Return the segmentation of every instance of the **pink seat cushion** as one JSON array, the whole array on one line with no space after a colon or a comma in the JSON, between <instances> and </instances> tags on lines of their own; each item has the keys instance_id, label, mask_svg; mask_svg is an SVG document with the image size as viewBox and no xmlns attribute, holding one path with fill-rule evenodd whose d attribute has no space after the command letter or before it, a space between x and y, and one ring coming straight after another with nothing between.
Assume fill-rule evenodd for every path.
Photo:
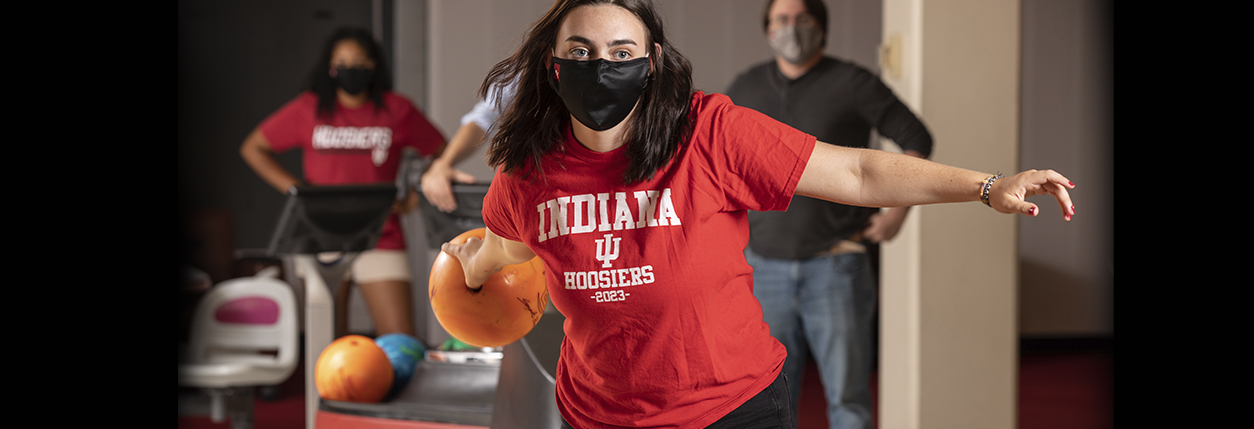
<instances>
[{"instance_id":1,"label":"pink seat cushion","mask_svg":"<svg viewBox=\"0 0 1254 429\"><path fill-rule=\"evenodd\" d=\"M215 312L215 319L220 322L225 323L250 324L275 324L279 317L279 305L270 298L258 296L249 296L234 299L219 306Z\"/></svg>"}]
</instances>

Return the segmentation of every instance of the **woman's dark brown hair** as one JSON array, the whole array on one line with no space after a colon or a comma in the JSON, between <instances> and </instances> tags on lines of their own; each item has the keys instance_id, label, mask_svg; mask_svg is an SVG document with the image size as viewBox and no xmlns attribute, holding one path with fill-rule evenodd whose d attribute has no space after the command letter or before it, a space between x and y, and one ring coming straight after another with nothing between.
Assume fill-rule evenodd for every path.
<instances>
[{"instance_id":1,"label":"woman's dark brown hair","mask_svg":"<svg viewBox=\"0 0 1254 429\"><path fill-rule=\"evenodd\" d=\"M518 85L512 105L500 106L500 91L495 91L497 104L502 110L488 154L490 165L502 167L505 172L527 178L534 169L540 169L542 158L563 149L563 125L569 121L570 115L560 97L549 85L546 74L549 66L546 62L556 45L558 32L563 19L574 8L587 5L615 5L632 12L643 22L649 36L648 53L653 60L653 70L625 133L628 138L626 153L630 163L624 172L623 182L629 184L652 178L656 171L667 164L691 135L689 111L693 91L691 65L665 38L661 17L650 0L558 0L546 15L533 25L517 51L510 57L494 66L479 89L479 97L486 97L493 86L504 87L515 81ZM658 52L655 43L662 49Z\"/></svg>"}]
</instances>

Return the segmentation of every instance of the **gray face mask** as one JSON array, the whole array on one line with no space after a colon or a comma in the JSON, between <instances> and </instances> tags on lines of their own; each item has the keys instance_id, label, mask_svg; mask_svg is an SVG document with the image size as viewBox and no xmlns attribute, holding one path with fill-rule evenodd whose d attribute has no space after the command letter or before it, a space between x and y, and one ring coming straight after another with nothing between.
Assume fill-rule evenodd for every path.
<instances>
[{"instance_id":1,"label":"gray face mask","mask_svg":"<svg viewBox=\"0 0 1254 429\"><path fill-rule=\"evenodd\" d=\"M768 38L769 45L775 53L790 63L799 64L812 58L814 54L822 48L823 34L817 26L790 26L774 30Z\"/></svg>"}]
</instances>

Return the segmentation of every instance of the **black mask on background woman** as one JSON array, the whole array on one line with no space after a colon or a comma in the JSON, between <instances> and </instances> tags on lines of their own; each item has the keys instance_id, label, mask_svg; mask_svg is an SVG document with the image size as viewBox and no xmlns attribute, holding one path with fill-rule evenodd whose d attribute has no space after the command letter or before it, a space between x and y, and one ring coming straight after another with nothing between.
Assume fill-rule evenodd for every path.
<instances>
[{"instance_id":1,"label":"black mask on background woman","mask_svg":"<svg viewBox=\"0 0 1254 429\"><path fill-rule=\"evenodd\" d=\"M612 61L600 59L588 61L567 60L553 57L548 76L549 83L560 96L568 110L579 122L596 131L604 131L617 125L629 115L646 87L651 62L648 57L625 61Z\"/></svg>"},{"instance_id":2,"label":"black mask on background woman","mask_svg":"<svg viewBox=\"0 0 1254 429\"><path fill-rule=\"evenodd\" d=\"M346 92L352 95L358 94L365 90L372 82L374 73L373 70L366 68L352 68L338 67L332 70L332 77L338 86Z\"/></svg>"}]
</instances>

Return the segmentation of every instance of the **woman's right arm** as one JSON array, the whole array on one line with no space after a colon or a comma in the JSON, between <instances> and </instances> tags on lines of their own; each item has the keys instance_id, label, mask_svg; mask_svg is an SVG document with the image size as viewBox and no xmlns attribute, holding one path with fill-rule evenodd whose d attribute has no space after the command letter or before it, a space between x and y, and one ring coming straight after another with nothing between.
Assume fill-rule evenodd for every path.
<instances>
[{"instance_id":1,"label":"woman's right arm","mask_svg":"<svg viewBox=\"0 0 1254 429\"><path fill-rule=\"evenodd\" d=\"M246 138L240 149L240 155L249 166L268 184L284 195L295 185L302 182L294 176L279 164L269 142L257 127Z\"/></svg>"},{"instance_id":2,"label":"woman's right arm","mask_svg":"<svg viewBox=\"0 0 1254 429\"><path fill-rule=\"evenodd\" d=\"M471 110L462 117L462 125L440 154L431 164L423 176L421 185L425 196L438 209L445 212L452 212L457 205L451 189L451 182L474 183L475 177L453 167L472 154L486 140L487 132L500 117L501 110L498 106L510 105L517 87L513 82L499 92L497 87L492 87L483 99L479 100Z\"/></svg>"},{"instance_id":3,"label":"woman's right arm","mask_svg":"<svg viewBox=\"0 0 1254 429\"><path fill-rule=\"evenodd\" d=\"M423 175L421 181L421 187L424 194L429 201L441 211L450 212L456 208L456 200L452 194L451 183L455 182L466 183L474 183L476 177L452 167L474 152L477 147L485 140L486 132L476 123L472 121L463 125L437 158L433 160L427 171Z\"/></svg>"},{"instance_id":4,"label":"woman's right arm","mask_svg":"<svg viewBox=\"0 0 1254 429\"><path fill-rule=\"evenodd\" d=\"M472 237L463 244L459 245L448 243L443 244L441 250L451 256L455 257L461 262L465 276L468 289L478 290L486 281L490 275L499 271L506 266L522 263L530 260L536 256L532 250L523 243L506 239L496 235L489 230L485 230L485 237L481 240L477 237Z\"/></svg>"}]
</instances>

